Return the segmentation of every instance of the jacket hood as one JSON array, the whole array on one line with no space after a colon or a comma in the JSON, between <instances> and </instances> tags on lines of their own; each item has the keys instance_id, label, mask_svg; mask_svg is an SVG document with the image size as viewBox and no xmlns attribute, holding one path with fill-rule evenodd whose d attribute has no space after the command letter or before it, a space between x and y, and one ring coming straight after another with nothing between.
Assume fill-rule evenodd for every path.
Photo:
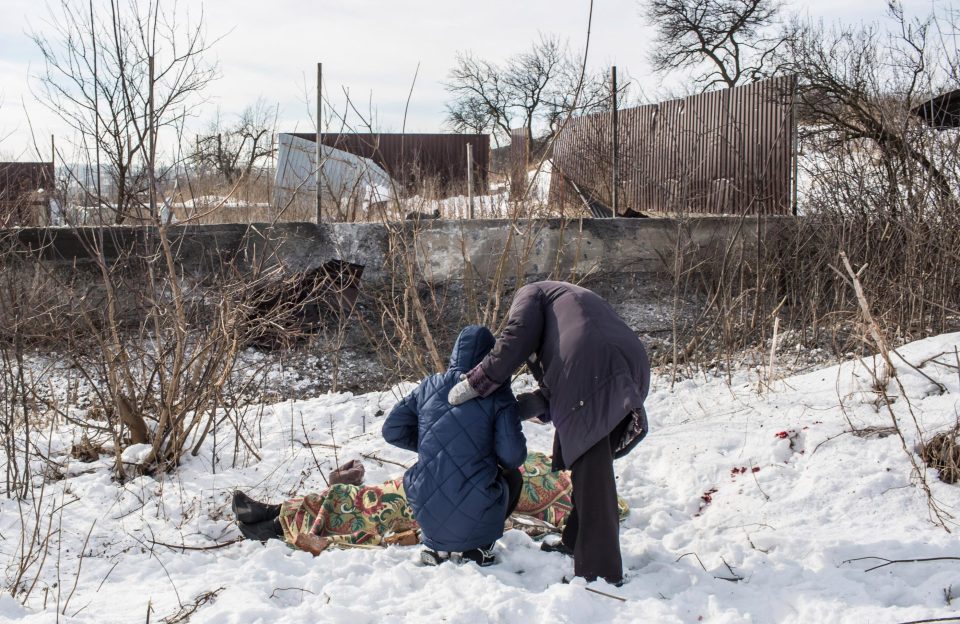
<instances>
[{"instance_id":1,"label":"jacket hood","mask_svg":"<svg viewBox=\"0 0 960 624\"><path fill-rule=\"evenodd\" d=\"M459 335L452 351L450 361L450 369L466 372L478 365L494 346L495 339L492 333L485 327L474 325L470 325L463 329Z\"/></svg>"}]
</instances>

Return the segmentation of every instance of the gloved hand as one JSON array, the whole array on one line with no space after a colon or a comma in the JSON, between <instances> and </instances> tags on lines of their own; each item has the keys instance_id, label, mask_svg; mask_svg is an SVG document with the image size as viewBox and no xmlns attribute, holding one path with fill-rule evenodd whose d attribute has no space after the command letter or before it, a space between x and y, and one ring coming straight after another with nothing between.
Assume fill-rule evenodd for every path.
<instances>
[{"instance_id":1,"label":"gloved hand","mask_svg":"<svg viewBox=\"0 0 960 624\"><path fill-rule=\"evenodd\" d=\"M523 421L536 419L539 424L543 424L550 418L541 418L547 415L549 407L547 402L539 392L531 392L527 393L523 393L517 396L518 405L518 415L520 420Z\"/></svg>"},{"instance_id":2,"label":"gloved hand","mask_svg":"<svg viewBox=\"0 0 960 624\"><path fill-rule=\"evenodd\" d=\"M453 386L449 392L447 399L450 405L459 405L464 403L479 396L479 393L472 388L469 383L465 374L461 374L459 383Z\"/></svg>"}]
</instances>

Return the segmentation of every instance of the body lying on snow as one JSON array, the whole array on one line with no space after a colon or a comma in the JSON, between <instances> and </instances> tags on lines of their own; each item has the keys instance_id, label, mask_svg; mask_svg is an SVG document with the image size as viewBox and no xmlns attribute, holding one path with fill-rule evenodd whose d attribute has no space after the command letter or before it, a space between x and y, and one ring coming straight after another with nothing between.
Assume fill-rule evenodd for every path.
<instances>
[{"instance_id":1,"label":"body lying on snow","mask_svg":"<svg viewBox=\"0 0 960 624\"><path fill-rule=\"evenodd\" d=\"M260 503L239 492L234 493L233 508L237 523L245 537L256 540L281 539L292 547L318 555L329 547L377 547L395 544L411 545L419 542L420 532L407 498L401 478L374 485L362 485L362 470L350 472L347 479L341 477L343 471L336 471L330 475L330 486L320 492L289 499L278 504ZM566 526L572 506L572 488L569 471L552 471L550 456L535 452L528 454L521 468L522 483L519 501L508 525L537 538L560 531ZM621 520L627 516L629 509L624 499L618 499L618 513Z\"/></svg>"},{"instance_id":2,"label":"body lying on snow","mask_svg":"<svg viewBox=\"0 0 960 624\"><path fill-rule=\"evenodd\" d=\"M471 326L460 333L448 372L428 377L393 409L383 428L386 441L418 453L419 461L403 478L413 515L419 522L431 562L441 560L440 551L464 551L481 564L493 562L489 550L502 533L502 520L517 503L515 469L525 451L520 418L555 424L553 470L571 469L571 508L560 543L543 548L574 555L574 573L589 580L600 578L615 584L622 583L622 562L619 545L618 499L612 462L632 450L645 436L649 428L643 404L650 388L649 359L640 340L606 301L591 291L566 282L531 283L517 290L502 335L495 341L487 329ZM525 363L540 385L538 390L515 399L508 385L513 374Z\"/></svg>"}]
</instances>

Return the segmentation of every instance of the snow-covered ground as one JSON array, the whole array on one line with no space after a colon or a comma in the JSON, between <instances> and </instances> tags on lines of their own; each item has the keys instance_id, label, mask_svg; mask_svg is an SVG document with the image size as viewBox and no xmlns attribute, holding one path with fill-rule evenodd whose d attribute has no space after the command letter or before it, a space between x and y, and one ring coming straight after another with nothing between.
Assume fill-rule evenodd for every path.
<instances>
[{"instance_id":1,"label":"snow-covered ground","mask_svg":"<svg viewBox=\"0 0 960 624\"><path fill-rule=\"evenodd\" d=\"M108 455L89 464L67 457L74 432L61 428L49 443L67 478L47 484L41 506L42 535L52 530L51 547L25 607L7 594L0 599L0 621L113 623L172 620L200 604L188 619L194 624L220 622L523 622L898 622L956 615L951 596L960 593L960 561L900 563L869 571L883 561L861 557L909 559L960 555L955 536L934 524L898 435L884 435L891 418L874 391L871 363L852 362L762 384L759 372L740 370L730 385L718 378L685 379L671 388L669 375L657 375L647 406L653 431L633 454L617 462L618 488L632 509L620 532L627 582L623 587L560 581L572 573L572 561L540 551L537 543L518 531L508 532L496 547L502 563L492 568L447 564L431 569L418 564L418 547L329 551L316 558L275 541L267 544L243 542L209 550L183 550L175 546L206 547L238 537L229 513L229 493L240 486L256 497L275 501L324 486L319 474L354 456L364 459L369 483L395 476L415 457L385 444L378 435L384 416L408 386L366 395L336 394L260 407L248 414L246 435L261 457L257 459L224 430L176 473L159 480L142 476L120 486L111 479ZM960 378L955 353L960 333L909 344L898 352L919 371L894 356L904 393L895 380L888 387L910 451L917 444L916 421L927 436L956 422L960 408ZM15 501L0 499L0 568L8 583L16 576L22 514ZM930 469L926 474L940 508L958 517L960 488L940 482ZM525 424L530 450L550 451L551 427ZM39 565L38 559L24 577L28 587ZM518 391L532 383L524 376L514 384ZM29 501L21 509L29 524L32 513Z\"/></svg>"}]
</instances>

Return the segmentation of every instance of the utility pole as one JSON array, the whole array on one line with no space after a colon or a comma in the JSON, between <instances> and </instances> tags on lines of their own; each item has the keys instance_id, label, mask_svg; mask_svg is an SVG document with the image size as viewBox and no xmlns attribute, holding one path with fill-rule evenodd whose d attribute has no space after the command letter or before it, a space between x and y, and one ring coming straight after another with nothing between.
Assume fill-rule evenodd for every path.
<instances>
[{"instance_id":1,"label":"utility pole","mask_svg":"<svg viewBox=\"0 0 960 624\"><path fill-rule=\"evenodd\" d=\"M618 209L619 181L619 149L618 116L618 107L617 70L616 66L611 66L611 73L612 123L612 208L614 218L620 213Z\"/></svg>"},{"instance_id":2,"label":"utility pole","mask_svg":"<svg viewBox=\"0 0 960 624\"><path fill-rule=\"evenodd\" d=\"M316 223L319 224L322 222L322 155L322 144L321 140L322 130L322 63L317 63L316 103L316 172L315 176L316 182Z\"/></svg>"}]
</instances>

